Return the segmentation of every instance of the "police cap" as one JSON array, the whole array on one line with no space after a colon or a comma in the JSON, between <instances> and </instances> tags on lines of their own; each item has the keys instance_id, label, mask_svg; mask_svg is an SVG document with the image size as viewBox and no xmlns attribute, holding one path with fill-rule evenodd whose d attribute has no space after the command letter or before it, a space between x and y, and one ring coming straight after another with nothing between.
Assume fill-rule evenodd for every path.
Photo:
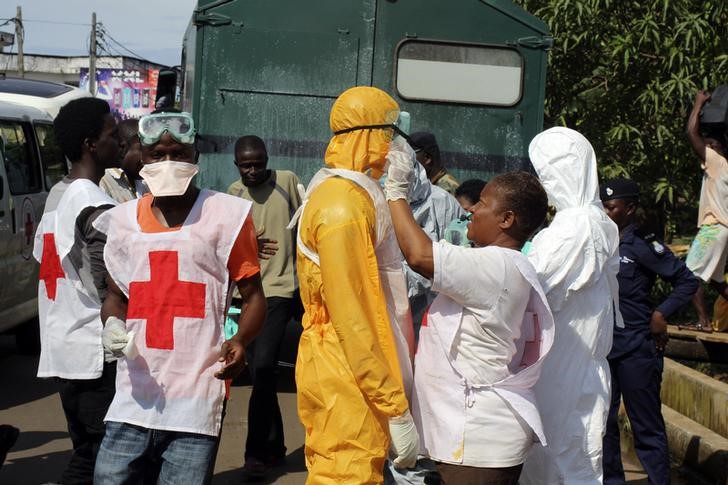
<instances>
[{"instance_id":1,"label":"police cap","mask_svg":"<svg viewBox=\"0 0 728 485\"><path fill-rule=\"evenodd\" d=\"M600 187L600 199L604 201L616 199L639 198L639 185L635 182L629 179L623 178L617 178L604 182Z\"/></svg>"},{"instance_id":2,"label":"police cap","mask_svg":"<svg viewBox=\"0 0 728 485\"><path fill-rule=\"evenodd\" d=\"M410 135L409 145L416 151L420 150L424 150L426 153L430 153L433 149L437 149L438 145L434 134L427 132L415 132Z\"/></svg>"}]
</instances>

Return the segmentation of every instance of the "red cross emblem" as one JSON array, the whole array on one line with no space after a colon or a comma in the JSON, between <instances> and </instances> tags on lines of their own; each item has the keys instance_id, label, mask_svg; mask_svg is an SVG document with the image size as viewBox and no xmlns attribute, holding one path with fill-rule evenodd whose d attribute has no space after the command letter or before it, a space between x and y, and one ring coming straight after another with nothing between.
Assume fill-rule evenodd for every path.
<instances>
[{"instance_id":1,"label":"red cross emblem","mask_svg":"<svg viewBox=\"0 0 728 485\"><path fill-rule=\"evenodd\" d=\"M24 225L24 229L26 241L26 245L28 245L32 242L34 224L30 213L26 213L26 220Z\"/></svg>"},{"instance_id":2,"label":"red cross emblem","mask_svg":"<svg viewBox=\"0 0 728 485\"><path fill-rule=\"evenodd\" d=\"M146 344L148 348L166 349L170 350L174 348L173 322L175 317L204 318L205 314L206 284L179 280L178 251L149 251L150 280L141 282L131 282L129 286L129 300L126 318L146 320Z\"/></svg>"},{"instance_id":3,"label":"red cross emblem","mask_svg":"<svg viewBox=\"0 0 728 485\"><path fill-rule=\"evenodd\" d=\"M56 248L54 234L52 233L43 234L43 248L39 272L39 280L44 281L48 299L55 301L57 285L57 279L65 277Z\"/></svg>"}]
</instances>

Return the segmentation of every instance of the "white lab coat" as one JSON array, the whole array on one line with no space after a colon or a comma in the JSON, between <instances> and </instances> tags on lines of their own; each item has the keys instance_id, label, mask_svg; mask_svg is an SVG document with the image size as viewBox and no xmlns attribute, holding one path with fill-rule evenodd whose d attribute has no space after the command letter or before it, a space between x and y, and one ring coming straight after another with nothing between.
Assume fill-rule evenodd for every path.
<instances>
[{"instance_id":1,"label":"white lab coat","mask_svg":"<svg viewBox=\"0 0 728 485\"><path fill-rule=\"evenodd\" d=\"M501 397L509 408L528 425L538 439L545 444L541 421L532 389L539 376L541 366L553 342L553 319L534 269L522 254L516 251L497 247L470 249L442 243L433 245L435 264L435 289L441 291L428 311L426 323L422 327L415 362L415 388L413 394L412 413L421 435L421 451L433 460L457 464L463 463L465 449L478 445L465 439L468 422L485 419L491 411L485 404L484 393L494 393ZM493 355L493 372L505 376L494 382L477 377L469 381L467 374L455 360L453 354L465 311L497 311L498 289L480 284L477 272L469 278L462 278L451 265L452 260L461 260L460 273L479 266L485 252L509 259L531 286L528 302L521 322L511 322L513 341L516 350L511 363L497 363L502 355ZM484 329L484 338L493 338Z\"/></svg>"},{"instance_id":2,"label":"white lab coat","mask_svg":"<svg viewBox=\"0 0 728 485\"><path fill-rule=\"evenodd\" d=\"M574 130L557 126L540 134L530 143L529 154L534 167L557 213L551 224L534 238L528 257L537 271L555 320L555 342L552 350L545 360L539 381L535 387L548 447L534 446L526 460L521 478L523 484L594 484L602 482L602 440L610 403L610 375L606 357L611 348L615 315L619 321L617 273L619 268L618 250L619 240L618 228L607 216L599 199L596 159L593 149L586 138Z\"/></svg>"}]
</instances>

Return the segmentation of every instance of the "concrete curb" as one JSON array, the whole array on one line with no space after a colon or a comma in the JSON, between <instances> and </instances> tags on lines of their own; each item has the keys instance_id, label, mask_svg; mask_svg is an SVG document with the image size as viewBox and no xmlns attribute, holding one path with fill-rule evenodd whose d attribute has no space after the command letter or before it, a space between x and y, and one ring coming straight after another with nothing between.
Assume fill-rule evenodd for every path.
<instances>
[{"instance_id":1,"label":"concrete curb","mask_svg":"<svg viewBox=\"0 0 728 485\"><path fill-rule=\"evenodd\" d=\"M728 440L714 432L668 407L663 404L662 413L665 421L670 454L672 459L698 473L710 482L719 485L728 485ZM630 424L622 407L620 411L620 428L623 440L628 440L625 444L631 449L633 445L633 438Z\"/></svg>"},{"instance_id":2,"label":"concrete curb","mask_svg":"<svg viewBox=\"0 0 728 485\"><path fill-rule=\"evenodd\" d=\"M661 399L665 405L722 436L728 439L728 384L720 381L670 359L665 359L662 381Z\"/></svg>"}]
</instances>

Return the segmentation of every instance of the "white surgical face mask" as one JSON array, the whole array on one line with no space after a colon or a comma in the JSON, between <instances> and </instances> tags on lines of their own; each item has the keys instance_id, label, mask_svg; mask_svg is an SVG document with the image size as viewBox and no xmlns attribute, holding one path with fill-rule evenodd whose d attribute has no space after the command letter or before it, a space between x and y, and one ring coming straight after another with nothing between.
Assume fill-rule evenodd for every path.
<instances>
[{"instance_id":1,"label":"white surgical face mask","mask_svg":"<svg viewBox=\"0 0 728 485\"><path fill-rule=\"evenodd\" d=\"M175 161L162 161L144 165L140 171L140 175L148 185L150 191L155 197L178 196L183 195L186 191L192 179L199 171L198 165L192 163Z\"/></svg>"}]
</instances>

